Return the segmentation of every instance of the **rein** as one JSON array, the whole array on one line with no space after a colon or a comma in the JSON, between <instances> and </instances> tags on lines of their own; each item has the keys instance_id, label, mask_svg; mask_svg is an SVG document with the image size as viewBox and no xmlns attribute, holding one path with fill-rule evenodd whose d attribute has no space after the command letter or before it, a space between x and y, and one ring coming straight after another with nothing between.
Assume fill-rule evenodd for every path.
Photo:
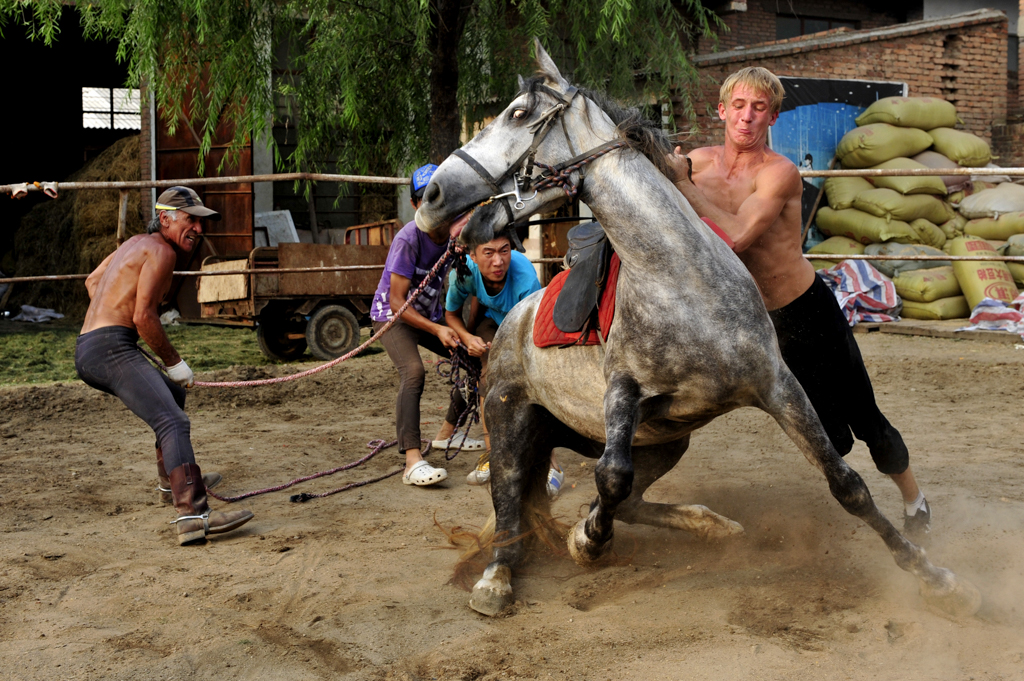
<instances>
[{"instance_id":1,"label":"rein","mask_svg":"<svg viewBox=\"0 0 1024 681\"><path fill-rule=\"evenodd\" d=\"M515 220L513 209L522 210L527 202L535 198L540 190L560 186L569 198L575 197L584 178L583 167L613 150L628 146L627 142L620 140L605 143L556 165L549 165L535 160L537 150L558 120L570 152L576 154L575 149L567 130L563 113L572 107L578 92L577 87L571 87L564 95L544 85L536 86L557 100L556 104L544 111L528 128L534 136L529 147L498 178L494 178L478 161L461 147L452 153L473 169L495 193L475 206L474 209L499 200L506 213L509 225L514 224ZM513 182L512 191L502 191L501 185L511 178ZM580 171L580 181L574 184L570 175ZM533 177L534 165L544 170L537 177ZM534 192L532 196L523 195L532 188ZM506 200L514 197L515 201Z\"/></svg>"}]
</instances>

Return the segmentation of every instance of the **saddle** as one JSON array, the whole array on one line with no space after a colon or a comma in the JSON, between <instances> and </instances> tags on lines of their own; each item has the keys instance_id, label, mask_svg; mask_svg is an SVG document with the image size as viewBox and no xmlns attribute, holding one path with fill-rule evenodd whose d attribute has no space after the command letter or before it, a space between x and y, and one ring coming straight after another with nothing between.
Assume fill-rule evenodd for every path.
<instances>
[{"instance_id":1,"label":"saddle","mask_svg":"<svg viewBox=\"0 0 1024 681\"><path fill-rule=\"evenodd\" d=\"M597 221L579 224L567 233L569 244L563 263L569 270L553 309L553 320L556 327L564 333L579 333L595 314L599 298L607 277L612 250L602 226Z\"/></svg>"},{"instance_id":2,"label":"saddle","mask_svg":"<svg viewBox=\"0 0 1024 681\"><path fill-rule=\"evenodd\" d=\"M579 225L569 232L569 247L564 262L570 269L558 273L546 287L535 319L533 339L536 347L594 345L607 338L614 315L616 286L620 260L610 246L600 225L596 221Z\"/></svg>"}]
</instances>

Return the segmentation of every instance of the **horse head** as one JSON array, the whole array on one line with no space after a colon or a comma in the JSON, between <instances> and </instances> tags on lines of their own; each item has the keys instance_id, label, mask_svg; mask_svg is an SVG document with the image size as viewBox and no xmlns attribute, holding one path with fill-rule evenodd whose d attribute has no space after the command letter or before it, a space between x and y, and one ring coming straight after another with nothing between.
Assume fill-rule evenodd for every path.
<instances>
[{"instance_id":1,"label":"horse head","mask_svg":"<svg viewBox=\"0 0 1024 681\"><path fill-rule=\"evenodd\" d=\"M537 77L529 80L520 79L520 92L508 106L473 139L446 159L434 173L416 215L418 228L430 233L450 226L450 233L471 248L491 240L515 221L533 214L552 211L571 197L580 178L580 170L557 168L560 164L604 143L613 143L617 135L614 123L597 109L595 116L589 112L592 102L565 79L539 42L535 40L538 69ZM567 171L553 181L550 169Z\"/></svg>"}]
</instances>

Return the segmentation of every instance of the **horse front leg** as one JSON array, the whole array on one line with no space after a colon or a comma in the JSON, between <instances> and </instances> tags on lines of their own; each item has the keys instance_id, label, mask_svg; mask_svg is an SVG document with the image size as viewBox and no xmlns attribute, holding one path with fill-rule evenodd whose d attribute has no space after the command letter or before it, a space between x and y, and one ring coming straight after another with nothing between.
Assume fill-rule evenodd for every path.
<instances>
[{"instance_id":1,"label":"horse front leg","mask_svg":"<svg viewBox=\"0 0 1024 681\"><path fill-rule=\"evenodd\" d=\"M831 444L813 408L796 379L787 370L778 378L778 387L766 409L804 453L807 459L825 475L832 494L847 512L860 518L878 533L890 551L899 567L919 577L921 594L933 606L951 615L958 616L972 616L980 607L982 597L975 586L947 569L935 566L927 558L924 550L904 537L879 510L861 476L847 465Z\"/></svg>"},{"instance_id":2,"label":"horse front leg","mask_svg":"<svg viewBox=\"0 0 1024 681\"><path fill-rule=\"evenodd\" d=\"M631 451L632 442L640 420L641 404L641 393L639 385L632 377L624 374L613 374L609 380L604 399L606 438L605 448L595 467L595 478L598 494L588 516L577 523L570 532L567 541L570 554L579 565L585 566L597 560L611 548L614 516L617 506L631 495L634 473Z\"/></svg>"},{"instance_id":3,"label":"horse front leg","mask_svg":"<svg viewBox=\"0 0 1024 681\"><path fill-rule=\"evenodd\" d=\"M540 476L546 479L547 470L546 457L542 472L538 473L536 463L540 453L549 456L550 450L544 434L550 430L536 407L528 402L525 392L521 388L498 384L489 391L485 403L486 416L490 429L491 452L490 456L491 494L494 511L494 531L495 547L492 561L474 586L469 606L481 614L495 616L512 604L514 598L511 584L512 568L522 560L524 554L522 521L524 499L531 485L544 485L530 479ZM544 491L543 501L548 501Z\"/></svg>"}]
</instances>

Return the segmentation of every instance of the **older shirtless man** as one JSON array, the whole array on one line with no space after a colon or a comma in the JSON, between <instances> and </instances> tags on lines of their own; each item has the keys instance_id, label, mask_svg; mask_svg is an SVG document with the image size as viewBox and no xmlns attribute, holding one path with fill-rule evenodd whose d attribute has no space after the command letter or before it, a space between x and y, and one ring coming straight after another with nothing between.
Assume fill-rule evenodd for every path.
<instances>
[{"instance_id":1,"label":"older shirtless man","mask_svg":"<svg viewBox=\"0 0 1024 681\"><path fill-rule=\"evenodd\" d=\"M879 410L859 349L834 297L801 252L801 179L795 164L767 147L768 128L777 120L784 93L780 80L765 68L749 67L729 76L721 87L718 114L725 123L725 143L721 146L698 148L685 157L678 146L668 158L675 173L676 185L699 214L712 220L734 241L734 249L757 283L776 330L783 358L806 392L837 451L844 456L852 450L854 435L865 442L879 471L891 477L900 490L905 504L905 532L917 539L930 531L930 509L909 465L909 454L900 434Z\"/></svg>"},{"instance_id":2,"label":"older shirtless man","mask_svg":"<svg viewBox=\"0 0 1024 681\"><path fill-rule=\"evenodd\" d=\"M117 397L156 432L157 462L161 493L172 502L180 517L175 521L180 545L204 540L207 534L231 531L253 518L251 511L211 512L207 504L206 488L220 481L219 474L202 475L195 461L190 439L190 421L183 411L187 387L194 385L193 373L171 344L160 323L157 307L169 291L178 252L190 253L198 244L202 233L201 218L220 219L219 213L205 207L195 191L185 187L172 187L160 195L156 204L157 216L150 224L146 235L133 236L105 259L85 281L91 300L76 347L75 362L78 374L86 384ZM140 336L168 367L166 377L145 359L136 343Z\"/></svg>"}]
</instances>

